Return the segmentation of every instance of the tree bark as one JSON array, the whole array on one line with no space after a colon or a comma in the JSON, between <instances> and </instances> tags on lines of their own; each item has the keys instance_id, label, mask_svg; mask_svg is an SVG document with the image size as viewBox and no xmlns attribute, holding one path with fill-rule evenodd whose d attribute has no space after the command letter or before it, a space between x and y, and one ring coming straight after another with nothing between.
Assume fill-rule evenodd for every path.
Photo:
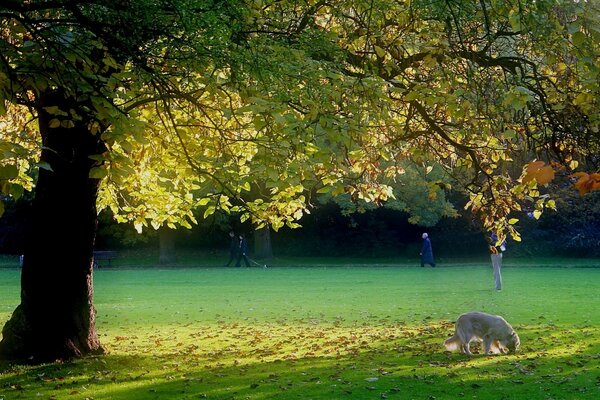
<instances>
[{"instance_id":1,"label":"tree bark","mask_svg":"<svg viewBox=\"0 0 600 400\"><path fill-rule=\"evenodd\" d=\"M256 257L262 259L269 259L273 257L273 253L271 243L270 227L266 226L254 231L254 248Z\"/></svg>"},{"instance_id":2,"label":"tree bark","mask_svg":"<svg viewBox=\"0 0 600 400\"><path fill-rule=\"evenodd\" d=\"M164 226L160 228L158 233L159 237L159 264L172 264L176 263L177 259L176 254L176 231L168 227Z\"/></svg>"},{"instance_id":3,"label":"tree bark","mask_svg":"<svg viewBox=\"0 0 600 400\"><path fill-rule=\"evenodd\" d=\"M26 360L36 363L100 353L104 351L99 341L95 325L95 310L93 304L93 275L92 260L97 221L96 201L98 192L99 180L89 178L90 169L96 164L88 156L102 153L105 149L99 134L93 135L87 128L90 121L80 104L57 91L52 91L41 96L39 104L39 123L43 144L41 162L47 162L51 170L40 168L25 247L21 281L21 302L2 330L3 339L0 343L0 358ZM50 121L58 116L47 114L45 107L56 106L65 111L75 110L82 119L73 121L75 125L65 122L61 126L50 128ZM66 121L72 119L70 115L59 119Z\"/></svg>"}]
</instances>

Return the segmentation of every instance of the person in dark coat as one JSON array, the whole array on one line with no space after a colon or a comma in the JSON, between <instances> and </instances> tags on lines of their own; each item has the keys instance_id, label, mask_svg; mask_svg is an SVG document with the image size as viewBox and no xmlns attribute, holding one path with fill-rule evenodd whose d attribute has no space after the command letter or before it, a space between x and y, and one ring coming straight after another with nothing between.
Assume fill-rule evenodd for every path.
<instances>
[{"instance_id":1,"label":"person in dark coat","mask_svg":"<svg viewBox=\"0 0 600 400\"><path fill-rule=\"evenodd\" d=\"M226 265L224 266L229 267L232 262L236 259L238 255L239 245L239 240L238 238L232 230L229 234L230 238L229 259Z\"/></svg>"},{"instance_id":2,"label":"person in dark coat","mask_svg":"<svg viewBox=\"0 0 600 400\"><path fill-rule=\"evenodd\" d=\"M422 233L423 242L422 249L420 254L421 258L421 267L424 267L426 263L432 266L432 268L436 266L433 255L431 242L429 238L427 233Z\"/></svg>"},{"instance_id":3,"label":"person in dark coat","mask_svg":"<svg viewBox=\"0 0 600 400\"><path fill-rule=\"evenodd\" d=\"M250 267L249 261L247 255L248 248L247 241L244 235L240 233L239 238L239 251L237 260L236 267L240 267L241 261L243 259L246 267Z\"/></svg>"}]
</instances>

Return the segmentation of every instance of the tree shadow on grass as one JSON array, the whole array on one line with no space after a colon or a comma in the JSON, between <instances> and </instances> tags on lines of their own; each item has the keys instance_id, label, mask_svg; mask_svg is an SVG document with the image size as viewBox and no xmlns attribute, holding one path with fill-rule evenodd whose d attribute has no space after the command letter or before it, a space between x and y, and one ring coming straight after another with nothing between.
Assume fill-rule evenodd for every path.
<instances>
[{"instance_id":1,"label":"tree shadow on grass","mask_svg":"<svg viewBox=\"0 0 600 400\"><path fill-rule=\"evenodd\" d=\"M11 366L4 363L0 377L0 398L93 399L133 400L142 399L341 399L399 398L432 399L476 398L481 399L536 399L559 398L598 399L600 389L597 371L600 366L600 343L594 337L595 330L542 329L536 327L522 331L523 352L507 356L467 356L442 351L438 333L394 340L372 347L337 355L253 359L238 357L210 359L196 352L134 355L113 354L62 363L54 363L37 366Z\"/></svg>"}]
</instances>

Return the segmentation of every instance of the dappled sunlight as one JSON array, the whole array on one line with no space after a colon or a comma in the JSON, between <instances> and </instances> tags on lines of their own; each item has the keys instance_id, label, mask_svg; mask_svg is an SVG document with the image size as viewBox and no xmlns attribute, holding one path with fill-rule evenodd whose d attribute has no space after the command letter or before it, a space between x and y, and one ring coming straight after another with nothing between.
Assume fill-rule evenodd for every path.
<instances>
[{"instance_id":1,"label":"dappled sunlight","mask_svg":"<svg viewBox=\"0 0 600 400\"><path fill-rule=\"evenodd\" d=\"M355 269L251 271L236 274L221 270L149 271L112 271L98 274L98 323L101 340L109 353L105 356L35 367L3 365L0 375L0 399L109 399L126 400L171 398L210 399L403 398L435 399L565 398L565 393L576 393L578 399L594 399L600 396L600 387L596 371L600 366L600 327L596 323L597 284L582 271L511 269L506 270L506 289L498 294L486 288L487 269L463 268L437 270L360 268ZM471 357L445 351L443 341L454 333L454 319L462 312L478 309L505 315L521 337L522 347L517 354L490 356L478 354ZM16 294L0 303L11 308L19 291L10 289ZM547 296L560 290L562 296Z\"/></svg>"},{"instance_id":2,"label":"dappled sunlight","mask_svg":"<svg viewBox=\"0 0 600 400\"><path fill-rule=\"evenodd\" d=\"M427 393L438 398L462 397L468 393L486 398L497 391L539 398L535 393L551 393L557 385L578 392L578 398L593 398L598 395L598 381L592 373L600 366L600 328L555 327L552 331L545 325L518 326L523 344L521 351L514 355L498 356L475 355L471 357L443 351L442 341L454 330L451 322L433 321L424 324L398 325L386 324L349 327L328 325L286 324L249 325L245 324L220 324L201 326L145 328L124 336L107 336L104 341L109 352L106 356L33 367L9 367L0 377L0 395L14 394L19 398L48 398L139 399L173 396L180 398L233 398L272 399L304 398L312 393L333 398L344 396L363 398L376 396L383 398L401 393Z\"/></svg>"},{"instance_id":3,"label":"dappled sunlight","mask_svg":"<svg viewBox=\"0 0 600 400\"><path fill-rule=\"evenodd\" d=\"M416 336L421 332L431 332L431 327L423 327L399 325L364 325L351 327L322 324L299 325L295 324L275 324L255 325L236 323L225 323L198 327L165 327L158 329L143 329L129 330L133 334L126 336L116 335L104 343L111 354L128 354L135 352L146 354L170 354L185 357L199 357L208 364L215 360L221 363L226 360L234 362L238 365L243 362L289 360L311 357L340 357L361 352L386 343L392 343L397 340Z\"/></svg>"},{"instance_id":4,"label":"dappled sunlight","mask_svg":"<svg viewBox=\"0 0 600 400\"><path fill-rule=\"evenodd\" d=\"M169 327L141 330L136 335L107 338L108 355L70 362L33 367L15 367L4 372L0 379L1 392L18 394L18 398L57 398L131 399L158 398L177 395L181 398L233 398L272 399L302 398L312 393L330 397L347 396L356 398L392 396L401 393L428 393L443 399L445 394L461 397L467 393L484 396L507 389L504 385L515 386L509 392L542 398L534 393L551 393L556 385L568 387L577 392L579 398L594 398L598 393L598 382L590 372L600 367L600 329L590 327L582 329L560 327L539 338L540 332L549 332L544 324L519 327L524 346L517 355L497 356L475 355L471 357L443 351L442 341L452 329L451 323L433 321L429 324L361 326L355 327L312 325L262 325L227 324L198 327Z\"/></svg>"}]
</instances>

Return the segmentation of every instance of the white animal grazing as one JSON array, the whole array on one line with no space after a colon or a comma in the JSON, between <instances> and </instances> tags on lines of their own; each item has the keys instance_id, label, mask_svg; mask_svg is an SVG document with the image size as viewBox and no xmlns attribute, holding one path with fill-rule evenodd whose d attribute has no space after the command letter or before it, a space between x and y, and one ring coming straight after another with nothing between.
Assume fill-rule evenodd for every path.
<instances>
[{"instance_id":1,"label":"white animal grazing","mask_svg":"<svg viewBox=\"0 0 600 400\"><path fill-rule=\"evenodd\" d=\"M513 353L517 351L520 345L520 341L519 337L510 324L503 317L480 312L471 312L460 315L456 321L455 334L444 342L445 347L449 351L459 350L462 354L471 355L470 348L470 342L475 341L483 342L484 354L504 354L509 351Z\"/></svg>"}]
</instances>

